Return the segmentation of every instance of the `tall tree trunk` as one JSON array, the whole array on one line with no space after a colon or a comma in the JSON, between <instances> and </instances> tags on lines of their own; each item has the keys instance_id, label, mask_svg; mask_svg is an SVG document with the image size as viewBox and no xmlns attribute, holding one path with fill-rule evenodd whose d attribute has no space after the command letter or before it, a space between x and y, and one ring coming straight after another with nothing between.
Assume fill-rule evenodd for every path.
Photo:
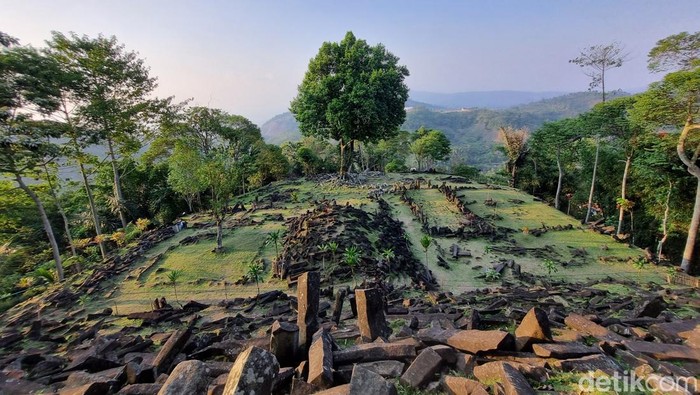
<instances>
[{"instance_id":1,"label":"tall tree trunk","mask_svg":"<svg viewBox=\"0 0 700 395\"><path fill-rule=\"evenodd\" d=\"M626 198L626 190L627 180L632 158L631 153L626 159L625 165L621 187L621 197L624 201ZM625 212L624 204L620 205L617 231L616 233L619 238L622 231L622 228L624 216L624 210Z\"/></svg>"},{"instance_id":2,"label":"tall tree trunk","mask_svg":"<svg viewBox=\"0 0 700 395\"><path fill-rule=\"evenodd\" d=\"M222 237L223 229L223 223L222 225L223 220L221 219L217 219L216 221L217 231L216 240L217 244L216 251L218 252L222 251L223 247L223 235Z\"/></svg>"},{"instance_id":3,"label":"tall tree trunk","mask_svg":"<svg viewBox=\"0 0 700 395\"><path fill-rule=\"evenodd\" d=\"M698 229L700 222L700 167L696 165L700 152L700 143L696 148L693 156L689 159L685 149L685 145L691 131L700 129L700 124L692 124L692 117L689 117L682 131L677 144L677 153L681 161L686 165L688 172L696 178L698 183L696 190L696 195L693 213L690 225L688 230L688 234L681 264L681 269L686 273L694 271L694 252Z\"/></svg>"},{"instance_id":4,"label":"tall tree trunk","mask_svg":"<svg viewBox=\"0 0 700 395\"><path fill-rule=\"evenodd\" d=\"M662 232L663 232L661 240L658 242L656 256L657 254L657 262L659 262L661 258L663 251L663 247L667 239L668 235L668 221L670 210L670 199L672 191L673 185L672 181L669 181L669 188L666 196L665 205L664 215L662 223Z\"/></svg>"},{"instance_id":5,"label":"tall tree trunk","mask_svg":"<svg viewBox=\"0 0 700 395\"><path fill-rule=\"evenodd\" d=\"M516 168L516 166L515 161L512 165L511 170L511 177L510 186L513 187L515 186Z\"/></svg>"},{"instance_id":6,"label":"tall tree trunk","mask_svg":"<svg viewBox=\"0 0 700 395\"><path fill-rule=\"evenodd\" d=\"M346 173L351 173L352 171L352 167L354 163L354 159L355 155L354 156L355 144L355 140L351 139L348 143L348 149L346 152L347 156L346 165Z\"/></svg>"},{"instance_id":7,"label":"tall tree trunk","mask_svg":"<svg viewBox=\"0 0 700 395\"><path fill-rule=\"evenodd\" d=\"M79 168L80 170L87 196L90 209L92 216L96 234L97 239L103 261L107 259L107 252L105 244L102 238L102 232L101 223L97 209L95 204L94 197L91 190L85 167L82 160L78 159Z\"/></svg>"},{"instance_id":8,"label":"tall tree trunk","mask_svg":"<svg viewBox=\"0 0 700 395\"><path fill-rule=\"evenodd\" d=\"M341 179L345 179L345 149L346 147L344 142L342 138L339 140L340 154L340 169L339 174Z\"/></svg>"},{"instance_id":9,"label":"tall tree trunk","mask_svg":"<svg viewBox=\"0 0 700 395\"><path fill-rule=\"evenodd\" d=\"M698 184L696 189L696 193L693 213L689 228L685 246L681 263L681 270L687 273L690 272L694 263L694 253L698 230L700 223L700 177L698 177Z\"/></svg>"},{"instance_id":10,"label":"tall tree trunk","mask_svg":"<svg viewBox=\"0 0 700 395\"><path fill-rule=\"evenodd\" d=\"M49 190L52 197L55 205L58 211L62 218L64 224L64 228L66 235L71 251L72 256L77 256L77 252L73 242L73 239L70 230L69 222L67 217L54 188L48 168L46 164L43 165L46 175L46 179L49 186ZM78 263L78 272L82 271Z\"/></svg>"},{"instance_id":11,"label":"tall tree trunk","mask_svg":"<svg viewBox=\"0 0 700 395\"><path fill-rule=\"evenodd\" d=\"M107 139L109 152L110 157L113 170L114 187L115 199L117 200L119 217L121 221L122 227L125 230L128 224L125 213L122 206L124 200L120 182L120 173L119 171L115 153L114 154L113 144L111 139Z\"/></svg>"},{"instance_id":12,"label":"tall tree trunk","mask_svg":"<svg viewBox=\"0 0 700 395\"><path fill-rule=\"evenodd\" d=\"M59 281L64 281L64 275L60 253L58 246L52 227L42 203L38 196L25 184L22 178L19 174L15 174L15 179L20 187L35 203L40 214L41 220L48 239L51 246Z\"/></svg>"},{"instance_id":13,"label":"tall tree trunk","mask_svg":"<svg viewBox=\"0 0 700 395\"><path fill-rule=\"evenodd\" d=\"M556 153L556 158L558 170L558 177L557 188L555 196L555 208L559 210L560 204L560 195L562 186L563 174L563 169L561 163L560 154L560 150L558 147Z\"/></svg>"},{"instance_id":14,"label":"tall tree trunk","mask_svg":"<svg viewBox=\"0 0 700 395\"><path fill-rule=\"evenodd\" d=\"M95 229L99 247L103 261L107 258L107 252L105 244L102 238L101 222L95 204L94 199L89 182L83 161L82 160L79 154L77 160L88 200L91 213ZM72 144L76 152L82 153L75 134L75 129L73 125L73 121L68 110L65 99L62 99L62 111L69 129Z\"/></svg>"},{"instance_id":15,"label":"tall tree trunk","mask_svg":"<svg viewBox=\"0 0 700 395\"><path fill-rule=\"evenodd\" d=\"M596 179L598 162L600 145L600 137L596 135L596 149L594 165L590 190L586 214L585 218L584 223L588 223L589 221L593 198L595 187L595 183Z\"/></svg>"}]
</instances>

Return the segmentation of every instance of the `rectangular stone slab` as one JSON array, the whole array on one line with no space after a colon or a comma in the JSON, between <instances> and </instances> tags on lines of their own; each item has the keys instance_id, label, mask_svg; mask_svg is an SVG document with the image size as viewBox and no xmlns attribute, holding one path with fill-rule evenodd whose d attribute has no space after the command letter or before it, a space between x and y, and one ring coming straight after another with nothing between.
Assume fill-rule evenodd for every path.
<instances>
[{"instance_id":1,"label":"rectangular stone slab","mask_svg":"<svg viewBox=\"0 0 700 395\"><path fill-rule=\"evenodd\" d=\"M652 358L664 361L677 361L700 362L700 349L692 348L687 346L674 344L657 343L640 341L626 341L622 343L630 350L641 353L652 357Z\"/></svg>"},{"instance_id":2,"label":"rectangular stone slab","mask_svg":"<svg viewBox=\"0 0 700 395\"><path fill-rule=\"evenodd\" d=\"M408 344L372 343L359 345L343 350L335 351L333 354L335 365L346 364L356 362L367 362L383 360L402 360L416 356L415 346Z\"/></svg>"}]
</instances>

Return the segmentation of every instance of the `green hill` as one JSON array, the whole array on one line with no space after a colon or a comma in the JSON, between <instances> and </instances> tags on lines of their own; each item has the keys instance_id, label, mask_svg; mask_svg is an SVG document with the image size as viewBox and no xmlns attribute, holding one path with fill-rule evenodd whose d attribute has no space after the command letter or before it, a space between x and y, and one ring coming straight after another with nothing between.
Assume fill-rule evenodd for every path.
<instances>
[{"instance_id":1,"label":"green hill","mask_svg":"<svg viewBox=\"0 0 700 395\"><path fill-rule=\"evenodd\" d=\"M590 109L601 100L598 92L579 92L542 100L501 110L474 108L458 110L444 110L429 104L411 101L407 102L407 118L401 129L413 131L422 126L438 129L444 132L455 146L460 148L467 162L485 169L500 165L503 161L502 156L493 149L499 126L510 126L535 130L545 122L575 116ZM263 136L268 142L277 144L287 141L297 141L300 137L297 125L292 113L284 113L274 117L261 126ZM611 92L610 97L627 95L621 92Z\"/></svg>"}]
</instances>

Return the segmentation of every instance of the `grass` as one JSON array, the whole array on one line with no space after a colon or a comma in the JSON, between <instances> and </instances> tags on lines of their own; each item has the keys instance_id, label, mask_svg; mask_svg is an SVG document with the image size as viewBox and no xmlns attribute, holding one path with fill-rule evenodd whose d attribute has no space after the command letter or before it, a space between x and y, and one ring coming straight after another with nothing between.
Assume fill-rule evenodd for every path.
<instances>
[{"instance_id":1,"label":"grass","mask_svg":"<svg viewBox=\"0 0 700 395\"><path fill-rule=\"evenodd\" d=\"M589 230L583 230L575 219L544 204L533 200L532 196L513 189L487 189L484 185L470 184L474 189L461 190L458 195L465 201L477 201L467 207L482 217L495 213L499 218L494 224L516 230L508 239L494 243L482 238L463 240L437 237L434 241L447 251L453 243L471 251L473 257L456 259L446 256L450 270L437 265L438 250L434 243L428 248L428 262L419 240L426 234L406 205L394 194L383 195L392 207L392 215L403 224L404 230L412 245L412 254L427 266L443 289L457 293L480 288L499 286L501 281L488 282L478 277L500 259L514 259L526 272L558 280L586 281L608 276L640 282L654 281L663 282L665 271L650 264L639 270L629 262L643 255L640 249L632 248ZM188 236L209 232L214 229L187 229L149 250L131 269L143 264L158 254L165 254L156 266L144 274L142 281L126 280L126 273L103 285L106 290L116 289L110 300L86 301L86 309L91 312L116 305L120 313L149 310L153 299L163 296L174 302L173 287L167 282L166 275L171 270L183 270L178 285L179 298L184 303L192 299L212 303L228 298L256 295L255 284L224 286L224 280L232 284L245 274L250 263L262 259L269 263L275 258L274 245L263 243L270 232L286 229L282 221L264 220L268 216L281 214L286 219L312 208L314 200L333 199L340 205L350 204L373 214L378 204L369 200L368 192L371 188L358 188L298 180L279 183L253 191L237 199L248 207L257 198L262 203L268 202L271 192L289 197L293 191L298 197L296 203L290 200L278 202L270 209L260 209L252 214L238 213L228 218L224 236L224 253L213 255L214 239L203 240L193 245L179 246L178 242ZM437 189L423 189L409 192L413 199L421 204L436 225L458 227L464 218ZM549 258L557 263L574 262L548 276L546 265L531 253L521 256L499 252L497 248L513 247L550 248L555 252ZM261 292L277 289L287 290L286 281L272 279L268 264L260 288ZM546 232L539 237L521 232L523 228L539 229L543 222L549 227L560 225L574 225L574 230ZM392 174L368 181L389 186L395 182L416 176ZM442 175L419 175L437 185L441 183ZM257 222L252 226L240 226L237 221L246 216ZM369 228L367 236L372 243L378 240L378 235ZM586 250L585 258L572 256L573 249ZM199 214L194 222L209 221L207 214ZM498 202L495 209L484 204L488 198ZM513 280L510 272L506 270L504 280ZM522 200L522 205L507 200ZM474 266L481 266L482 270L474 270Z\"/></svg>"}]
</instances>

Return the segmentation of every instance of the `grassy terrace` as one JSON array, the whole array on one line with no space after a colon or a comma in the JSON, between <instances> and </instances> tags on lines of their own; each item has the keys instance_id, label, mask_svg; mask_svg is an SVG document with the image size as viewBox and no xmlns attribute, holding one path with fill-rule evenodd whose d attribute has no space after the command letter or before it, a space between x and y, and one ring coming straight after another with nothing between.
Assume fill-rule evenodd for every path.
<instances>
[{"instance_id":1,"label":"grassy terrace","mask_svg":"<svg viewBox=\"0 0 700 395\"><path fill-rule=\"evenodd\" d=\"M432 271L443 289L454 292L499 285L475 277L501 259L512 259L522 266L523 271L538 275L548 275L542 259L532 249L548 249L547 256L556 262L557 271L550 278L583 281L605 277L628 278L637 281L663 281L665 271L649 265L640 269L629 263L643 255L641 250L616 242L609 237L582 228L575 219L544 204L533 200L532 196L509 188L491 189L479 184L470 184L474 189L461 190L457 196L465 202L475 202L468 205L469 209L499 226L514 230L505 240L493 242L483 238L460 240L453 238L438 238L434 241L447 251L453 243L471 251L473 257L454 260L448 254L449 270L438 266L436 260L437 248L433 244L429 249L427 263L419 239L424 235L420 224L396 194L385 194L384 198L391 204L393 217L401 222L413 248L413 254ZM348 203L373 214L378 206L368 198L369 187L340 187L305 181L295 181L279 184L241 196L240 201L249 206L257 196L260 203L269 202L272 194L284 197L274 203L272 208L258 210L246 219L255 221L253 225L242 226L239 221L248 214L238 213L229 218L224 237L225 252L218 255L212 253L215 242L213 238L204 239L195 244L178 245L186 237L214 232L214 228L188 229L148 251L132 270L164 252L163 257L139 279L128 279L126 274L110 280L104 288L112 294L105 300L91 303L88 310L117 306L120 313L149 310L153 299L164 295L171 303L175 302L174 289L167 279L167 272L181 269L183 273L177 285L178 299L183 303L192 299L204 302L215 303L226 298L251 296L256 294L255 284L231 285L247 272L249 263L262 259L268 262L261 291L276 289L287 290L286 281L271 278L269 266L275 255L274 246L265 242L268 233L279 229L286 230L284 222L269 217L280 214L286 219L313 208L313 200L334 199L341 205ZM462 215L435 189L410 190L411 197L422 205L435 225L457 228L463 221ZM572 224L573 230L547 232L538 237L523 231L524 227L534 230L544 225L548 227ZM413 176L394 175L368 181L375 184L390 184ZM507 251L517 246L529 249L525 255L515 255ZM441 175L420 175L438 186ZM200 214L189 222L208 222L207 216ZM487 199L496 200L496 208L484 204ZM508 269L505 279L511 279Z\"/></svg>"}]
</instances>

